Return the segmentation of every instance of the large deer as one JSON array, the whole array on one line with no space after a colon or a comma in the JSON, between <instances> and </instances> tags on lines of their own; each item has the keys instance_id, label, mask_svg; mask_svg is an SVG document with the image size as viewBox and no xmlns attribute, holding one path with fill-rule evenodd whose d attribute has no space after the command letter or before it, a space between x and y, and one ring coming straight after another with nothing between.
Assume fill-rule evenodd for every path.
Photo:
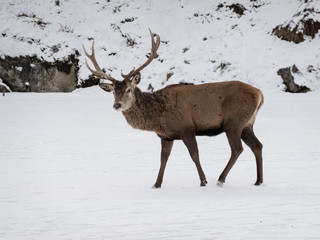
<instances>
[{"instance_id":1,"label":"large deer","mask_svg":"<svg viewBox=\"0 0 320 240\"><path fill-rule=\"evenodd\" d=\"M263 95L260 90L242 82L236 81L190 85L181 84L171 85L152 93L142 92L137 86L140 81L140 71L150 64L154 58L160 43L160 38L157 34L155 43L153 34L149 28L152 45L151 53L147 61L137 69L133 68L128 74L121 73L123 80L117 80L103 72L96 60L94 49L94 42L92 42L92 55L88 54L83 46L85 54L91 61L95 70L90 67L86 61L87 68L98 78L108 80L112 83L99 83L100 88L108 92L113 92L115 100L113 106L116 110L121 111L129 124L134 128L155 132L161 138L161 163L157 179L154 188L160 188L163 181L163 177L167 161L173 145L174 140L182 140L186 146L192 159L196 166L200 179L200 186L205 186L207 182L200 163L196 136L214 136L225 132L231 149L231 156L225 168L218 179L218 185L222 186L230 170L243 150L241 139L247 144L254 154L256 159L257 175L256 185L260 185L263 181L262 156L262 145L253 132L253 126L257 113L263 102Z\"/></svg>"}]
</instances>

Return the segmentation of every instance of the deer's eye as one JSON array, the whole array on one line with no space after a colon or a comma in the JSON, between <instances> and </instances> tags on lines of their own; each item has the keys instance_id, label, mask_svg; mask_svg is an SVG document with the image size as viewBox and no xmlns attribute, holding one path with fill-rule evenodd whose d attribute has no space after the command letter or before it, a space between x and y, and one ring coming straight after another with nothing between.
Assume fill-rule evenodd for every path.
<instances>
[{"instance_id":1,"label":"deer's eye","mask_svg":"<svg viewBox=\"0 0 320 240\"><path fill-rule=\"evenodd\" d=\"M126 90L126 93L130 93L131 91L131 89L130 88Z\"/></svg>"}]
</instances>

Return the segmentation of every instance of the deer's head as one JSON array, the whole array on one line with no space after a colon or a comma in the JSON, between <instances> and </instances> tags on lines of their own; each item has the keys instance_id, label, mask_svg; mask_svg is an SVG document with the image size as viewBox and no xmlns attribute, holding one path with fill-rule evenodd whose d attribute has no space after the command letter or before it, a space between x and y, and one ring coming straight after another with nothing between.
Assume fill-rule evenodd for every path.
<instances>
[{"instance_id":1,"label":"deer's head","mask_svg":"<svg viewBox=\"0 0 320 240\"><path fill-rule=\"evenodd\" d=\"M125 111L131 108L131 107L135 102L135 98L134 91L137 84L139 84L141 75L140 76L140 71L150 64L154 58L159 47L160 43L160 39L159 35L156 35L156 43L154 40L154 35L149 28L151 38L151 42L152 46L150 55L147 61L139 67L137 69L133 68L128 74L125 74L121 71L122 80L117 80L104 72L101 69L95 58L94 46L94 42L92 42L92 53L91 55L87 53L84 47L83 47L85 54L91 61L94 66L95 70L92 69L88 64L86 58L85 61L86 65L90 71L94 74L94 76L100 79L105 79L110 81L112 83L100 83L99 86L104 90L108 92L113 92L115 100L113 106L116 110L121 111Z\"/></svg>"}]
</instances>

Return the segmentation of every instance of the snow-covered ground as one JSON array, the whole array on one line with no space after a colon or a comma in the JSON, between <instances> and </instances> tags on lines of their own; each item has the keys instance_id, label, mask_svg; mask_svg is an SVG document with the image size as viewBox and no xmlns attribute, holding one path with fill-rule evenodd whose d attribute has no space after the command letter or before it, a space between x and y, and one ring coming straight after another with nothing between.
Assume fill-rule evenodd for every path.
<instances>
[{"instance_id":1,"label":"snow-covered ground","mask_svg":"<svg viewBox=\"0 0 320 240\"><path fill-rule=\"evenodd\" d=\"M12 93L0 98L1 119L0 126L0 240L30 239L45 240L89 239L319 239L320 233L320 152L319 148L320 96L317 92L298 95L282 93L266 93L264 105L258 115L255 126L255 132L263 144L265 183L258 187L254 186L256 174L254 156L247 147L230 173L223 188L217 187L216 182L229 157L229 147L224 133L214 138L198 137L201 161L209 183L207 187L200 187L196 169L182 141L176 141L168 163L162 189L151 189L156 177L160 161L160 140L155 134L132 129L126 122L122 114L112 109L113 96L96 87L67 94L22 94Z\"/></svg>"}]
</instances>

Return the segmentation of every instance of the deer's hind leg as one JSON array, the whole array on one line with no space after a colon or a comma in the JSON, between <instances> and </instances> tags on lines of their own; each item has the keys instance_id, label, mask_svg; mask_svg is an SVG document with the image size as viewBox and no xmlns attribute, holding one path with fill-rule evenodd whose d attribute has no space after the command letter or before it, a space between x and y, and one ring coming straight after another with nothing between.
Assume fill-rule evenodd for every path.
<instances>
[{"instance_id":1,"label":"deer's hind leg","mask_svg":"<svg viewBox=\"0 0 320 240\"><path fill-rule=\"evenodd\" d=\"M244 128L241 135L242 140L247 144L254 154L256 159L257 175L257 179L255 185L259 185L263 183L263 169L262 150L263 146L259 140L258 140L253 131L253 127L252 126L248 126Z\"/></svg>"}]
</instances>

